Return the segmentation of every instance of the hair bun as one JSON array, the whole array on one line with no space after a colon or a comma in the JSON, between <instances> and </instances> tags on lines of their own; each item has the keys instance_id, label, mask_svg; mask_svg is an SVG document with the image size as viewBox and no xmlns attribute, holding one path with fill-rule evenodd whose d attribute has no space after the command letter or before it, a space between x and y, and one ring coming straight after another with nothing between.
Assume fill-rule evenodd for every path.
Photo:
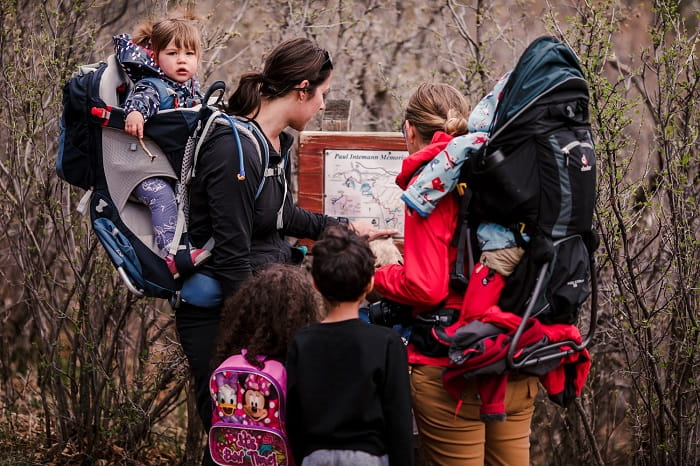
<instances>
[{"instance_id":1,"label":"hair bun","mask_svg":"<svg viewBox=\"0 0 700 466\"><path fill-rule=\"evenodd\" d=\"M450 108L447 113L447 118L444 125L444 132L452 136L462 135L466 133L468 129L468 122L462 114L458 110L454 108Z\"/></svg>"}]
</instances>

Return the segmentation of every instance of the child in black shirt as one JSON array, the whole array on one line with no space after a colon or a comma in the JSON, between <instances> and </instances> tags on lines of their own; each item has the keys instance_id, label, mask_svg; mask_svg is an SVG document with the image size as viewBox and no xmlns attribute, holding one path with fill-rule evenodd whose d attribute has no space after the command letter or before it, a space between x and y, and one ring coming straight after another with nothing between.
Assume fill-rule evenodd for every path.
<instances>
[{"instance_id":1,"label":"child in black shirt","mask_svg":"<svg viewBox=\"0 0 700 466\"><path fill-rule=\"evenodd\" d=\"M324 298L328 313L322 323L312 324L298 331L294 337L288 353L287 430L293 454L298 465L305 466L328 465L413 465L412 428L407 360L404 346L398 334L391 329L367 324L358 318L359 305L373 286L374 258L367 241L342 226L332 226L313 247L312 275L316 286Z\"/></svg>"}]
</instances>

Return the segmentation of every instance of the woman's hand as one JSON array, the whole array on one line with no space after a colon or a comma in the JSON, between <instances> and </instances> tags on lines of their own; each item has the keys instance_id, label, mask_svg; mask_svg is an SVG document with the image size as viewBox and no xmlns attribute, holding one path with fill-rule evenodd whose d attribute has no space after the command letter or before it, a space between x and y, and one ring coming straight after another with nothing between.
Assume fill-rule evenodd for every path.
<instances>
[{"instance_id":1,"label":"woman's hand","mask_svg":"<svg viewBox=\"0 0 700 466\"><path fill-rule=\"evenodd\" d=\"M367 236L369 241L383 237L388 237L397 234L399 230L393 229L378 229L369 223L365 221L355 221L350 223L350 227L360 236Z\"/></svg>"}]
</instances>

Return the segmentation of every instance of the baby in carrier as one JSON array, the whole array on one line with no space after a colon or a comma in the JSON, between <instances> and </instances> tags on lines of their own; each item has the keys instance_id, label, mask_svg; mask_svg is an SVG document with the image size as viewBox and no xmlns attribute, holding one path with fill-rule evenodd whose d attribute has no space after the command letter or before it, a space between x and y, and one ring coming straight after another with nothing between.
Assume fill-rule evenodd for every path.
<instances>
[{"instance_id":1,"label":"baby in carrier","mask_svg":"<svg viewBox=\"0 0 700 466\"><path fill-rule=\"evenodd\" d=\"M182 107L192 107L200 103L202 98L195 75L201 58L201 39L192 14L182 12L181 16L171 17L155 22L147 21L139 25L132 41L128 33L114 36L115 52L121 63L130 63L123 69L136 84L124 103L125 119L125 132L142 140L144 133L144 123L160 110ZM172 245L177 224L178 210L175 194L171 185L167 180L159 177L149 177L141 182L133 191L133 195L150 209L155 241L175 279L180 278L174 257L178 245ZM210 252L205 249L192 249L190 253L192 262L196 267L210 257Z\"/></svg>"}]
</instances>

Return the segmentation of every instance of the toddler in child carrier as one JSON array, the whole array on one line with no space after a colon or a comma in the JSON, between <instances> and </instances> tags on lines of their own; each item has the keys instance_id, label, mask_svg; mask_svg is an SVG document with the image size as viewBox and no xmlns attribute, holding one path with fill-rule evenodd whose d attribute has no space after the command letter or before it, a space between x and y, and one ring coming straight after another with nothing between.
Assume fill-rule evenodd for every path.
<instances>
[{"instance_id":1,"label":"toddler in child carrier","mask_svg":"<svg viewBox=\"0 0 700 466\"><path fill-rule=\"evenodd\" d=\"M245 183L239 133L243 132L256 145L262 165L267 165L268 159L264 137L255 126L241 119L230 117L219 110L225 86L223 82L214 82L202 99L194 77L182 82L167 78L150 56L151 50L138 46L126 34L114 37L116 53L100 63L80 66L64 87L56 170L59 177L71 184L86 190L76 210L83 214L89 211L92 227L127 288L136 295L184 301L204 308L221 305L222 291L217 280L195 270L208 257L214 245L213 238L193 250L188 239L188 191L201 145L218 125L229 126L236 139L241 169L236 179ZM124 131L129 117L136 118L135 137ZM153 199L155 189L159 195L167 192L167 203ZM256 198L265 182L263 177L256 191ZM145 114L149 115L147 124L139 125ZM176 59L176 70L174 76L178 76L179 63ZM220 92L218 99L209 98ZM171 214L174 203L176 215Z\"/></svg>"},{"instance_id":2,"label":"toddler in child carrier","mask_svg":"<svg viewBox=\"0 0 700 466\"><path fill-rule=\"evenodd\" d=\"M133 42L127 34L114 36L115 52L125 72L135 84L124 103L125 123L124 130L142 143L144 123L159 111L179 107L190 108L200 103L202 98L195 74L201 57L201 42L198 30L189 18L168 18L153 24L146 22L137 28ZM178 215L178 209L175 194L170 183L162 177L150 177L140 182L132 194L150 209L155 241L174 278L180 278L175 258L178 244L174 244ZM197 266L211 255L207 249L193 249L190 253L193 265Z\"/></svg>"}]
</instances>

